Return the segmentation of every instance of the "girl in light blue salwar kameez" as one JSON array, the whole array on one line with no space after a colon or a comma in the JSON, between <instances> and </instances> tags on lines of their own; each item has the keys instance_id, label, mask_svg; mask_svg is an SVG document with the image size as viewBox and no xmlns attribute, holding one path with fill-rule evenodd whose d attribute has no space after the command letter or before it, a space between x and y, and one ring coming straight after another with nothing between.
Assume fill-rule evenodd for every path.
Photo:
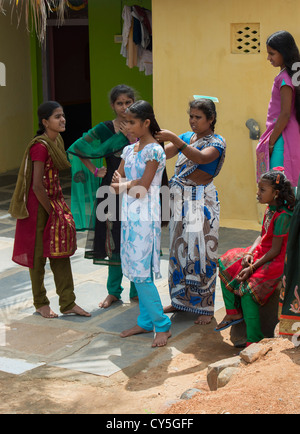
<instances>
[{"instance_id":1,"label":"girl in light blue salwar kameez","mask_svg":"<svg viewBox=\"0 0 300 434\"><path fill-rule=\"evenodd\" d=\"M132 328L121 333L121 337L125 337L140 333L150 332L154 330L156 334L152 346L164 346L171 335L170 330L171 322L168 316L164 314L162 305L158 291L154 283L154 278L160 278L160 253L161 219L160 189L165 171L166 159L163 147L157 142L153 136L159 129L151 105L144 101L138 101L129 107L127 118L129 132L140 138L137 143L125 147L121 156L122 160L120 167L113 177L112 187L119 193L123 193L121 222L121 260L123 273L130 281L135 283L139 299L140 314L137 320L137 325Z\"/></svg>"}]
</instances>

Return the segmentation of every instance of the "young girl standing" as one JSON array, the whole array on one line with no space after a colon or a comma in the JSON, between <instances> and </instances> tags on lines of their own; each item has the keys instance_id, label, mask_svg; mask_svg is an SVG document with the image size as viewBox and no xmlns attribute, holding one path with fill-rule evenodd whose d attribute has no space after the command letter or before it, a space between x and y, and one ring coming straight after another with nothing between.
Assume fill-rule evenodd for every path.
<instances>
[{"instance_id":1,"label":"young girl standing","mask_svg":"<svg viewBox=\"0 0 300 434\"><path fill-rule=\"evenodd\" d=\"M264 305L275 290L283 274L286 249L290 224L295 201L293 190L290 182L282 172L274 169L262 175L258 185L257 199L262 204L268 204L264 217L261 234L255 241L251 247L245 248L237 248L230 250L219 258L219 274L227 314L221 323L217 326L216 331L221 331L232 325L244 320L246 324L247 336L247 346L264 338L260 325L259 306Z\"/></svg>"},{"instance_id":2,"label":"young girl standing","mask_svg":"<svg viewBox=\"0 0 300 434\"><path fill-rule=\"evenodd\" d=\"M47 297L44 281L46 258L49 257L51 269L53 273L61 311L63 314L73 313L85 316L91 315L75 304L75 297L70 258L76 250L76 231L72 214L64 199L59 179L59 171L70 168L60 133L65 131L65 116L61 105L54 101L49 101L42 104L38 110L39 124L40 128L36 136L27 146L20 169L14 194L9 209L10 214L17 219L13 256L12 260L21 265L29 268L32 287L34 305L38 313L47 318L57 317L50 307L50 303Z\"/></svg>"},{"instance_id":3,"label":"young girl standing","mask_svg":"<svg viewBox=\"0 0 300 434\"><path fill-rule=\"evenodd\" d=\"M119 202L115 201L116 215L110 219L107 212L102 216L96 217L96 210L106 199L107 194L105 192L109 187L113 174L119 167L121 160L120 156L122 149L130 143L125 121L126 117L125 110L135 101L135 90L126 85L121 84L114 87L110 92L110 103L116 117L112 120L101 122L86 133L68 149L69 156L72 166L72 184L71 207L74 217L77 231L89 229L86 246L85 257L93 260L94 264L108 265L107 290L108 294L104 300L99 303L99 307L107 308L114 302L120 299L123 290L122 283L123 276L121 267L120 252L120 239L121 223L119 219ZM137 290L132 282L130 288L130 298L137 300ZM100 185L104 193L96 199L96 193ZM98 167L104 156L106 163L106 167Z\"/></svg>"},{"instance_id":4,"label":"young girl standing","mask_svg":"<svg viewBox=\"0 0 300 434\"><path fill-rule=\"evenodd\" d=\"M126 337L137 334L150 332L155 328L156 333L152 346L164 346L171 335L170 331L171 321L164 313L159 294L155 285L153 279L160 277L160 237L161 233L160 194L160 189L165 169L166 159L163 147L155 140L154 135L159 129L151 105L145 101L138 101L127 108L127 117L128 129L131 134L140 138L137 142L126 147L121 156L122 160L118 169L115 173L111 184L117 193L123 193L122 208L121 247L121 258L123 274L130 280L134 282L138 292L140 312L136 326L121 333L121 337Z\"/></svg>"},{"instance_id":5,"label":"young girl standing","mask_svg":"<svg viewBox=\"0 0 300 434\"><path fill-rule=\"evenodd\" d=\"M293 64L300 61L300 56L298 48L292 35L285 31L280 31L271 35L267 40L267 45L268 59L272 65L280 70L274 81L271 98L269 105L266 126L266 130L261 137L256 151L257 155L257 181L265 171L278 166L283 166L287 177L293 186L297 186L300 170L300 131L299 127L300 119L300 88L293 83L293 75L295 71L293 68Z\"/></svg>"}]
</instances>

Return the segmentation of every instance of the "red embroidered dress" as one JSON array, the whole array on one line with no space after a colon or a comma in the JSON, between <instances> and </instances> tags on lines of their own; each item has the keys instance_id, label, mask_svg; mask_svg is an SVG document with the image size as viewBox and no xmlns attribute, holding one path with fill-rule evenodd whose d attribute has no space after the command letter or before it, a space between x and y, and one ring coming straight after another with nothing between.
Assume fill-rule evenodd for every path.
<instances>
[{"instance_id":1,"label":"red embroidered dress","mask_svg":"<svg viewBox=\"0 0 300 434\"><path fill-rule=\"evenodd\" d=\"M43 183L53 209L50 215L44 230L43 249L43 256L51 258L66 257L73 255L76 249L76 231L74 221L70 210L64 199L59 179L59 171L54 165L46 146L40 143L35 143L30 150L30 157L32 161L43 161L45 165L43 179ZM32 189L32 179L28 195L27 206L29 214L28 218L17 220L13 255L13 261L23 266L33 268L36 227L39 202Z\"/></svg>"},{"instance_id":2,"label":"red embroidered dress","mask_svg":"<svg viewBox=\"0 0 300 434\"><path fill-rule=\"evenodd\" d=\"M268 252L272 246L272 241L274 236L283 237L282 247L280 253L271 261L258 268L249 279L241 283L237 282L235 278L242 269L241 263L244 255L251 247L231 249L219 258L219 274L220 278L225 284L227 289L232 292L238 290L242 294L249 292L255 301L261 305L265 304L276 288L283 273L287 241L292 212L285 208L278 212L275 207L269 206L266 210L263 221L261 236L261 241L253 253L253 264Z\"/></svg>"}]
</instances>

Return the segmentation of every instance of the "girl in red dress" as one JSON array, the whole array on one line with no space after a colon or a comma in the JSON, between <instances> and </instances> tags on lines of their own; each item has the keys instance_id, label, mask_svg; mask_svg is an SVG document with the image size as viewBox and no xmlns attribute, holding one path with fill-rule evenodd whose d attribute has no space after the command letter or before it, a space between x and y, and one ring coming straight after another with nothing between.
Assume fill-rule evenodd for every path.
<instances>
[{"instance_id":1,"label":"girl in red dress","mask_svg":"<svg viewBox=\"0 0 300 434\"><path fill-rule=\"evenodd\" d=\"M52 101L41 104L38 110L39 122L39 130L36 137L27 146L21 165L15 190L9 210L10 214L17 219L13 256L13 261L29 268L32 285L33 301L36 311L44 317L51 318L59 316L50 309L50 303L47 297L44 281L46 258L50 259L50 266L53 273L61 311L65 314L72 313L85 316L91 315L75 304L74 287L70 259L76 249L76 233L74 221L71 212L64 199L59 179L59 171L70 167L64 148L63 140L59 134L65 130L65 116L62 108L59 103Z\"/></svg>"},{"instance_id":2,"label":"girl in red dress","mask_svg":"<svg viewBox=\"0 0 300 434\"><path fill-rule=\"evenodd\" d=\"M258 186L257 199L262 204L268 204L264 216L261 234L255 241L251 247L245 248L236 248L228 251L219 258L219 273L226 310L226 315L222 322L217 326L216 331L221 331L232 325L244 320L246 324L247 336L247 346L264 338L261 330L259 312L259 306L264 305L275 290L283 274L285 255L290 223L295 202L295 196L290 182L281 171L274 169L261 176Z\"/></svg>"}]
</instances>

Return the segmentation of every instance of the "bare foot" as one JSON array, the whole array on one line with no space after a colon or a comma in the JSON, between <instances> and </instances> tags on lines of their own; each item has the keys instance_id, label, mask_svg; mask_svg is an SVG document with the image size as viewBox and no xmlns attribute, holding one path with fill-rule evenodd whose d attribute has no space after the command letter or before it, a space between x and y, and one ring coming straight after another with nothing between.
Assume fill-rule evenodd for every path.
<instances>
[{"instance_id":1,"label":"bare foot","mask_svg":"<svg viewBox=\"0 0 300 434\"><path fill-rule=\"evenodd\" d=\"M206 325L210 323L211 323L213 316L204 315L200 315L197 319L197 320L194 321L195 324Z\"/></svg>"},{"instance_id":2,"label":"bare foot","mask_svg":"<svg viewBox=\"0 0 300 434\"><path fill-rule=\"evenodd\" d=\"M91 317L91 314L87 312L77 305L75 303L75 306L71 309L67 311L63 312L63 314L74 314L87 317Z\"/></svg>"},{"instance_id":3,"label":"bare foot","mask_svg":"<svg viewBox=\"0 0 300 434\"><path fill-rule=\"evenodd\" d=\"M138 302L139 300L138 296L133 296L135 297L130 297L131 300L136 301Z\"/></svg>"},{"instance_id":4,"label":"bare foot","mask_svg":"<svg viewBox=\"0 0 300 434\"><path fill-rule=\"evenodd\" d=\"M99 307L102 308L108 308L113 302L118 301L118 298L113 295L111 295L109 294L105 299L105 300L99 303Z\"/></svg>"},{"instance_id":5,"label":"bare foot","mask_svg":"<svg viewBox=\"0 0 300 434\"><path fill-rule=\"evenodd\" d=\"M180 310L171 305L169 305L163 308L163 310L164 313L171 313L179 311Z\"/></svg>"},{"instance_id":6,"label":"bare foot","mask_svg":"<svg viewBox=\"0 0 300 434\"><path fill-rule=\"evenodd\" d=\"M59 316L54 312L53 312L49 305L45 305L35 311L38 313L43 317L46 318L56 318Z\"/></svg>"},{"instance_id":7,"label":"bare foot","mask_svg":"<svg viewBox=\"0 0 300 434\"><path fill-rule=\"evenodd\" d=\"M150 333L153 331L149 331L144 329L137 325L130 329L124 330L124 331L120 333L120 337L124 338L127 337L138 334L145 333Z\"/></svg>"},{"instance_id":8,"label":"bare foot","mask_svg":"<svg viewBox=\"0 0 300 434\"><path fill-rule=\"evenodd\" d=\"M153 339L152 347L162 347L166 345L168 340L171 336L171 332L169 331L165 332L157 332L154 341Z\"/></svg>"}]
</instances>

